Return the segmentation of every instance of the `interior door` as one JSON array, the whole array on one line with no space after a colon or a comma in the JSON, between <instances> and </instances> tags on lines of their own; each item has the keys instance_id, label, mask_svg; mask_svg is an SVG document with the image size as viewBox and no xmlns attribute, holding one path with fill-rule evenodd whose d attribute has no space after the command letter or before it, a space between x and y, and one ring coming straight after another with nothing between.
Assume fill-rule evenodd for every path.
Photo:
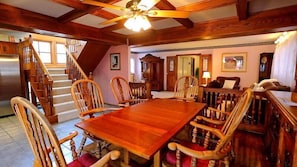
<instances>
[{"instance_id":1,"label":"interior door","mask_svg":"<svg viewBox=\"0 0 297 167\"><path fill-rule=\"evenodd\" d=\"M168 56L167 59L167 91L172 91L174 90L174 86L177 79L177 75L176 77L177 71L177 56Z\"/></svg>"}]
</instances>

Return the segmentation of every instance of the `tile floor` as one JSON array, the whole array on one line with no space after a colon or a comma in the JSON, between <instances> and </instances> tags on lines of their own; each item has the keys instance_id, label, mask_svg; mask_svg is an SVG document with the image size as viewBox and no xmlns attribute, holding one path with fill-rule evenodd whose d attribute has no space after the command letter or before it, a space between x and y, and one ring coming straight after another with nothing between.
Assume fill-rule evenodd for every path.
<instances>
[{"instance_id":1,"label":"tile floor","mask_svg":"<svg viewBox=\"0 0 297 167\"><path fill-rule=\"evenodd\" d=\"M33 167L33 155L31 150L24 132L16 116L5 117L0 119L0 154L1 166L6 167ZM79 132L79 135L75 139L77 149L82 137L82 131L73 125L81 120L77 119L74 119L72 120L57 124L54 124L53 126L57 135L59 139L65 136L70 132L75 130ZM72 158L71 157L71 153L68 147L68 142L61 146L66 157L66 161L70 162ZM86 141L90 143L92 141Z\"/></svg>"},{"instance_id":2,"label":"tile floor","mask_svg":"<svg viewBox=\"0 0 297 167\"><path fill-rule=\"evenodd\" d=\"M34 158L23 129L20 124L16 116L10 116L6 117L0 118L0 167L32 167ZM79 118L53 125L53 127L59 139L63 138L68 134L73 131L78 131L79 135L75 138L76 148L78 149L80 142L82 138L82 131L73 125L81 120ZM65 143L62 147L67 162L70 162L72 159L71 152L69 149L69 143ZM173 92L156 92L152 92L155 98L161 97L159 98L171 97L173 94ZM87 144L91 144L91 140L87 139Z\"/></svg>"}]
</instances>

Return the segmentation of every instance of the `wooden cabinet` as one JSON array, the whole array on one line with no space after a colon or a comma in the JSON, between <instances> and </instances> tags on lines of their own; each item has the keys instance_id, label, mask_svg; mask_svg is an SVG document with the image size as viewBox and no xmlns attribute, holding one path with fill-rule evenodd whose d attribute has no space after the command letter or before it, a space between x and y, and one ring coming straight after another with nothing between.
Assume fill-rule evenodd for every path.
<instances>
[{"instance_id":1,"label":"wooden cabinet","mask_svg":"<svg viewBox=\"0 0 297 167\"><path fill-rule=\"evenodd\" d=\"M282 99L290 100L291 96L291 92L277 91L268 91L267 95L269 102L269 106L270 110L267 116L266 120L268 121L266 134L265 137L265 146L268 157L277 167L297 167L297 133L296 135L297 129L297 108L294 106L290 106L287 102Z\"/></svg>"},{"instance_id":2,"label":"wooden cabinet","mask_svg":"<svg viewBox=\"0 0 297 167\"><path fill-rule=\"evenodd\" d=\"M141 58L140 57L141 64L141 68L142 76L145 81L146 82L150 82L151 86L151 90L160 91L162 91L164 86L163 84L164 82L164 59L162 59L158 57L156 57L150 54L147 54L145 57Z\"/></svg>"},{"instance_id":3,"label":"wooden cabinet","mask_svg":"<svg viewBox=\"0 0 297 167\"><path fill-rule=\"evenodd\" d=\"M16 43L6 42L0 42L0 54L4 54L2 55L9 54L18 54L17 49L17 45Z\"/></svg>"},{"instance_id":4,"label":"wooden cabinet","mask_svg":"<svg viewBox=\"0 0 297 167\"><path fill-rule=\"evenodd\" d=\"M259 77L258 82L262 81L264 79L268 79L270 78L272 63L273 57L273 53L261 53L260 56L259 74Z\"/></svg>"}]
</instances>

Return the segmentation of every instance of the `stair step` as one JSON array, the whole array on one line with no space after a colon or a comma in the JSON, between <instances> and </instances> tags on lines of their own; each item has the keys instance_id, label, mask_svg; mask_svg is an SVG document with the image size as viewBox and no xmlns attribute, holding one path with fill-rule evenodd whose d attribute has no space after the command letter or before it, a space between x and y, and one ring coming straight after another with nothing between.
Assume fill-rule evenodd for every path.
<instances>
[{"instance_id":1,"label":"stair step","mask_svg":"<svg viewBox=\"0 0 297 167\"><path fill-rule=\"evenodd\" d=\"M62 94L53 96L53 102L54 104L61 103L69 101L73 101L72 96L72 95L68 93L69 94Z\"/></svg>"},{"instance_id":2,"label":"stair step","mask_svg":"<svg viewBox=\"0 0 297 167\"><path fill-rule=\"evenodd\" d=\"M72 110L70 110L59 113L57 113L58 118L58 122L62 122L67 121L69 120L78 118L78 113L76 109Z\"/></svg>"},{"instance_id":3,"label":"stair step","mask_svg":"<svg viewBox=\"0 0 297 167\"><path fill-rule=\"evenodd\" d=\"M52 74L65 74L65 68L51 68L47 67L49 73Z\"/></svg>"},{"instance_id":4,"label":"stair step","mask_svg":"<svg viewBox=\"0 0 297 167\"><path fill-rule=\"evenodd\" d=\"M54 75L50 75L54 81L61 80L68 80L68 75L66 74L52 74Z\"/></svg>"},{"instance_id":5,"label":"stair step","mask_svg":"<svg viewBox=\"0 0 297 167\"><path fill-rule=\"evenodd\" d=\"M66 102L54 104L55 111L56 113L60 113L68 110L76 109L75 106L74 101L70 101Z\"/></svg>"},{"instance_id":6,"label":"stair step","mask_svg":"<svg viewBox=\"0 0 297 167\"><path fill-rule=\"evenodd\" d=\"M47 69L54 82L53 83L53 89L52 87L53 93L53 106L56 113L58 117L58 122L62 122L73 119L78 118L78 113L71 95L71 89L72 81L68 79L68 74L65 74L65 68L59 68L47 67Z\"/></svg>"},{"instance_id":7,"label":"stair step","mask_svg":"<svg viewBox=\"0 0 297 167\"><path fill-rule=\"evenodd\" d=\"M60 87L71 86L72 85L72 81L70 80L57 80L53 82L53 87Z\"/></svg>"},{"instance_id":8,"label":"stair step","mask_svg":"<svg viewBox=\"0 0 297 167\"><path fill-rule=\"evenodd\" d=\"M64 94L70 94L71 92L71 86L67 86L65 87L61 87L53 88L53 94L54 96Z\"/></svg>"}]
</instances>

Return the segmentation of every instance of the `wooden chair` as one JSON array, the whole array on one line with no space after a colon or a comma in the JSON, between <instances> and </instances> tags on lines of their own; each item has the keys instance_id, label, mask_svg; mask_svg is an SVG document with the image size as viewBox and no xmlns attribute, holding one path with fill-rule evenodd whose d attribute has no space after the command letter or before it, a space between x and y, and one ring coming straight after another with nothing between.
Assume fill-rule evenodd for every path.
<instances>
[{"instance_id":1,"label":"wooden chair","mask_svg":"<svg viewBox=\"0 0 297 167\"><path fill-rule=\"evenodd\" d=\"M103 114L108 111L117 110L120 108L105 108L104 101L100 87L95 81L87 79L76 80L72 85L71 90L72 97L74 101L76 107L79 113L79 116L81 120L92 118L97 114L98 115ZM104 141L102 140L97 138L91 134L87 132L83 132L83 137L78 150L79 155L80 155L83 149L87 139L88 138L95 142L97 146L98 149L96 153L98 157L101 157L101 153L102 149L107 148L105 147L109 145Z\"/></svg>"},{"instance_id":2,"label":"wooden chair","mask_svg":"<svg viewBox=\"0 0 297 167\"><path fill-rule=\"evenodd\" d=\"M135 98L132 93L131 89L128 82L125 78L118 76L116 76L111 79L110 84L113 94L115 98L116 99L119 106L124 107L135 104L140 103L147 100L148 99L143 99Z\"/></svg>"},{"instance_id":3,"label":"wooden chair","mask_svg":"<svg viewBox=\"0 0 297 167\"><path fill-rule=\"evenodd\" d=\"M230 154L232 150L232 138L235 131L245 115L249 107L252 100L252 93L251 89L247 89L242 95L240 99L228 117L221 128L216 128L209 126L197 123L196 121L191 121L190 123L193 127L193 137L191 142L184 141L176 142L172 142L168 144L169 151L166 153L166 157L162 164L165 167L173 166L194 167L212 167L218 165L222 162L228 167Z\"/></svg>"},{"instance_id":4,"label":"wooden chair","mask_svg":"<svg viewBox=\"0 0 297 167\"><path fill-rule=\"evenodd\" d=\"M175 84L174 93L173 98L180 99L188 101L195 101L195 97L196 99L198 96L198 90L199 88L198 79L193 76L183 76L179 78L178 79Z\"/></svg>"},{"instance_id":5,"label":"wooden chair","mask_svg":"<svg viewBox=\"0 0 297 167\"><path fill-rule=\"evenodd\" d=\"M75 151L75 144L73 138L79 133L73 132L68 136L60 140L58 140L54 130L44 115L31 103L26 99L22 97L13 97L11 100L11 106L15 114L23 127L31 148L34 155L34 167L49 167L53 166L62 167L70 166L68 167L79 167L93 166L102 167L108 164L110 160L114 160L119 158L120 152L115 150L108 153L103 157L99 160L95 157L89 154L85 154L77 158L77 154ZM70 141L70 144L72 153L73 161L67 164L61 148L61 144Z\"/></svg>"}]
</instances>

